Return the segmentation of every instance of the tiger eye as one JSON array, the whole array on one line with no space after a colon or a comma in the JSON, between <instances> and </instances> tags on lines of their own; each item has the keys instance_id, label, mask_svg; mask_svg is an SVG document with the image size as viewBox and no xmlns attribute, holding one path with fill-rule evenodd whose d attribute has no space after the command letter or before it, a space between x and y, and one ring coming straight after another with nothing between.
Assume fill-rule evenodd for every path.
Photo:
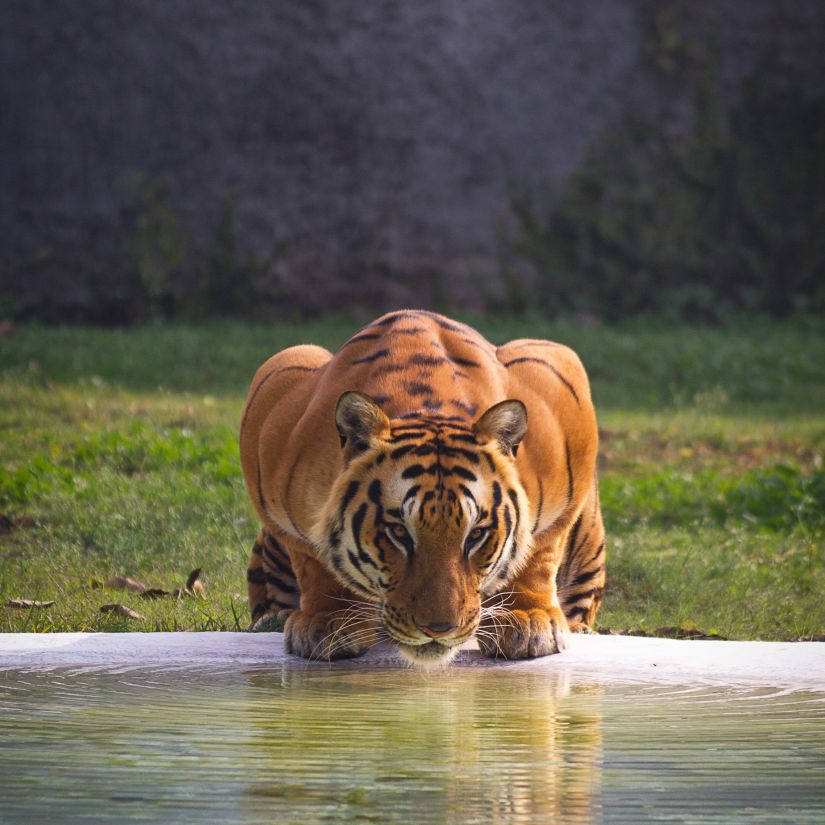
<instances>
[{"instance_id":1,"label":"tiger eye","mask_svg":"<svg viewBox=\"0 0 825 825\"><path fill-rule=\"evenodd\" d=\"M478 540L483 535L484 531L482 528L477 527L472 530L469 535L468 538L472 541Z\"/></svg>"},{"instance_id":2,"label":"tiger eye","mask_svg":"<svg viewBox=\"0 0 825 825\"><path fill-rule=\"evenodd\" d=\"M391 528L393 535L397 538L401 540L405 539L408 535L408 531L400 524L394 524Z\"/></svg>"}]
</instances>

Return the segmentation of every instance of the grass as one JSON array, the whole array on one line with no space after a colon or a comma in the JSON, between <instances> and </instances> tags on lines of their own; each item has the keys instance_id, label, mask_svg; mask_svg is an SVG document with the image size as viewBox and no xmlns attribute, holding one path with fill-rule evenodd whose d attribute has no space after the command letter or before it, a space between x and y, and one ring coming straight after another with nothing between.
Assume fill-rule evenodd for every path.
<instances>
[{"instance_id":1,"label":"grass","mask_svg":"<svg viewBox=\"0 0 825 825\"><path fill-rule=\"evenodd\" d=\"M320 323L264 325L230 324L150 326L125 331L24 325L0 344L0 515L0 618L1 631L136 630L237 630L248 626L244 572L257 525L238 467L236 433L247 384L256 366L275 350L303 340L337 348L359 325L345 320ZM495 342L521 336L545 336L574 345L590 371L602 432L600 479L609 543L609 581L600 626L653 632L662 627L695 627L731 638L793 639L825 634L825 471L825 328L813 318L780 323L745 317L718 328L664 326L651 319L613 327L582 327L538 321L471 320ZM104 586L109 575L125 575L167 590L182 586L195 567L203 567L203 595L148 601L137 594ZM55 600L50 607L23 609L2 607L11 598ZM105 603L123 603L141 615L138 620L99 611Z\"/></svg>"}]
</instances>

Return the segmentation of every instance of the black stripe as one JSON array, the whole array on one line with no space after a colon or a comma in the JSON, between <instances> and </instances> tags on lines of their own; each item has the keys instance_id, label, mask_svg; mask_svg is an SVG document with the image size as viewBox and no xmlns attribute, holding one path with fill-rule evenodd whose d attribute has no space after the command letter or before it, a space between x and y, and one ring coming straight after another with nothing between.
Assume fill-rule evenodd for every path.
<instances>
[{"instance_id":1,"label":"black stripe","mask_svg":"<svg viewBox=\"0 0 825 825\"><path fill-rule=\"evenodd\" d=\"M441 327L447 330L459 333L463 333L469 328L463 325L460 326L454 323L450 322L434 313L425 310L424 314L431 318L433 321Z\"/></svg>"},{"instance_id":2,"label":"black stripe","mask_svg":"<svg viewBox=\"0 0 825 825\"><path fill-rule=\"evenodd\" d=\"M417 449L416 444L408 444L395 449L390 452L390 457L393 461L403 457Z\"/></svg>"},{"instance_id":3,"label":"black stripe","mask_svg":"<svg viewBox=\"0 0 825 825\"><path fill-rule=\"evenodd\" d=\"M266 573L266 583L279 589L283 592L294 595L297 595L298 591L297 588L285 582L278 577L270 573Z\"/></svg>"},{"instance_id":4,"label":"black stripe","mask_svg":"<svg viewBox=\"0 0 825 825\"><path fill-rule=\"evenodd\" d=\"M407 479L416 478L428 472L429 469L420 464L414 464L409 466L402 472L401 477L403 479Z\"/></svg>"},{"instance_id":5,"label":"black stripe","mask_svg":"<svg viewBox=\"0 0 825 825\"><path fill-rule=\"evenodd\" d=\"M303 533L297 525L292 517L288 504L290 496L292 484L296 474L296 469L303 453L303 449L299 449L289 469L283 495L281 499L282 506L287 516L298 535L304 537Z\"/></svg>"},{"instance_id":6,"label":"black stripe","mask_svg":"<svg viewBox=\"0 0 825 825\"><path fill-rule=\"evenodd\" d=\"M463 448L446 446L442 446L441 451L445 456L452 457L462 456L474 464L478 464L480 460L477 453Z\"/></svg>"},{"instance_id":7,"label":"black stripe","mask_svg":"<svg viewBox=\"0 0 825 825\"><path fill-rule=\"evenodd\" d=\"M598 547L595 553L587 563L591 563L597 559L601 555L605 548L605 541L603 540Z\"/></svg>"},{"instance_id":8,"label":"black stripe","mask_svg":"<svg viewBox=\"0 0 825 825\"><path fill-rule=\"evenodd\" d=\"M412 356L409 360L409 364L414 364L420 366L436 366L446 362L445 358L438 356L429 356L419 353Z\"/></svg>"},{"instance_id":9,"label":"black stripe","mask_svg":"<svg viewBox=\"0 0 825 825\"><path fill-rule=\"evenodd\" d=\"M381 481L378 479L374 479L370 484L368 488L368 496L371 502L375 505L376 509L374 524L377 527L383 520L383 512L382 489Z\"/></svg>"},{"instance_id":10,"label":"black stripe","mask_svg":"<svg viewBox=\"0 0 825 825\"><path fill-rule=\"evenodd\" d=\"M438 451L435 445L441 443L436 440L427 443L418 445L412 447L412 453L417 456L425 456L437 454Z\"/></svg>"},{"instance_id":11,"label":"black stripe","mask_svg":"<svg viewBox=\"0 0 825 825\"><path fill-rule=\"evenodd\" d=\"M566 557L568 560L572 558L573 554L573 549L575 546L578 534L582 521L582 516L580 515L575 522L568 538L566 550Z\"/></svg>"},{"instance_id":12,"label":"black stripe","mask_svg":"<svg viewBox=\"0 0 825 825\"><path fill-rule=\"evenodd\" d=\"M505 505L503 509L503 513L505 528L505 539L511 535L512 529L513 524L509 506Z\"/></svg>"},{"instance_id":13,"label":"black stripe","mask_svg":"<svg viewBox=\"0 0 825 825\"><path fill-rule=\"evenodd\" d=\"M339 521L343 519L346 510L349 505L356 494L361 484L356 480L350 482L341 501L339 509Z\"/></svg>"},{"instance_id":14,"label":"black stripe","mask_svg":"<svg viewBox=\"0 0 825 825\"><path fill-rule=\"evenodd\" d=\"M390 441L394 443L400 441L411 440L415 440L426 437L428 435L427 431L418 429L416 430L393 431Z\"/></svg>"},{"instance_id":15,"label":"black stripe","mask_svg":"<svg viewBox=\"0 0 825 825\"><path fill-rule=\"evenodd\" d=\"M463 494L477 505L476 500L472 492L468 487L463 484L459 484L460 489L462 490Z\"/></svg>"},{"instance_id":16,"label":"black stripe","mask_svg":"<svg viewBox=\"0 0 825 825\"><path fill-rule=\"evenodd\" d=\"M445 475L453 474L470 481L476 481L477 477L473 472L459 465L454 465L448 471L445 467Z\"/></svg>"},{"instance_id":17,"label":"black stripe","mask_svg":"<svg viewBox=\"0 0 825 825\"><path fill-rule=\"evenodd\" d=\"M354 539L358 553L357 560L351 551L348 551L348 555L356 568L363 573L363 569L358 561L372 566L377 569L380 569L378 565L364 549L361 540L361 530L368 508L367 503L362 503L356 512L353 516L351 524Z\"/></svg>"},{"instance_id":18,"label":"black stripe","mask_svg":"<svg viewBox=\"0 0 825 825\"><path fill-rule=\"evenodd\" d=\"M466 403L458 399L452 399L450 402L451 404L467 413L469 416L474 417L477 413L477 407L474 405Z\"/></svg>"},{"instance_id":19,"label":"black stripe","mask_svg":"<svg viewBox=\"0 0 825 825\"><path fill-rule=\"evenodd\" d=\"M567 388L570 391L578 405L580 401L577 393L571 382L560 373L554 366L543 360L538 358L525 356L513 359L507 362L503 362L504 366L508 367L514 364L529 362L539 364L551 370L556 376Z\"/></svg>"},{"instance_id":20,"label":"black stripe","mask_svg":"<svg viewBox=\"0 0 825 825\"><path fill-rule=\"evenodd\" d=\"M399 310L392 313L383 319L375 322L374 326L386 326L391 324L400 319L407 318L414 318L421 317L422 313L417 311L413 311Z\"/></svg>"},{"instance_id":21,"label":"black stripe","mask_svg":"<svg viewBox=\"0 0 825 825\"><path fill-rule=\"evenodd\" d=\"M362 333L351 338L341 346L338 352L351 345L364 340L374 340L381 337L381 333Z\"/></svg>"},{"instance_id":22,"label":"black stripe","mask_svg":"<svg viewBox=\"0 0 825 825\"><path fill-rule=\"evenodd\" d=\"M590 611L590 605L586 606L581 606L575 607L565 612L566 616L568 620L577 617L582 618Z\"/></svg>"},{"instance_id":23,"label":"black stripe","mask_svg":"<svg viewBox=\"0 0 825 825\"><path fill-rule=\"evenodd\" d=\"M259 502L262 510L266 513L266 506L265 501L262 490L261 471L260 462L258 461L256 465L257 483L257 490Z\"/></svg>"},{"instance_id":24,"label":"black stripe","mask_svg":"<svg viewBox=\"0 0 825 825\"><path fill-rule=\"evenodd\" d=\"M354 364L371 363L382 358L387 357L390 353L390 349L385 348L363 357L352 361L349 363Z\"/></svg>"},{"instance_id":25,"label":"black stripe","mask_svg":"<svg viewBox=\"0 0 825 825\"><path fill-rule=\"evenodd\" d=\"M539 494L539 499L537 507L536 516L535 521L530 532L535 533L539 525L541 515L543 506L543 486L541 478L538 478Z\"/></svg>"},{"instance_id":26,"label":"black stripe","mask_svg":"<svg viewBox=\"0 0 825 825\"><path fill-rule=\"evenodd\" d=\"M406 493L402 501L402 508L404 507L409 499L415 497L420 489L422 488L417 484L410 487Z\"/></svg>"},{"instance_id":27,"label":"black stripe","mask_svg":"<svg viewBox=\"0 0 825 825\"><path fill-rule=\"evenodd\" d=\"M510 499L514 509L515 519L512 532L513 540L510 554L511 558L515 558L518 554L518 545L517 538L520 521L520 509L516 492L512 489L508 489L508 496ZM509 508L506 508L505 512L509 515Z\"/></svg>"},{"instance_id":28,"label":"black stripe","mask_svg":"<svg viewBox=\"0 0 825 825\"><path fill-rule=\"evenodd\" d=\"M538 339L534 340L531 340L516 347L513 349L521 349L530 347L535 346L540 346L553 347L557 348L561 346L560 344L553 342Z\"/></svg>"},{"instance_id":29,"label":"black stripe","mask_svg":"<svg viewBox=\"0 0 825 825\"><path fill-rule=\"evenodd\" d=\"M284 563L284 561L272 555L269 551L265 551L266 560L270 565L274 567L282 574L294 579L294 572L290 564Z\"/></svg>"},{"instance_id":30,"label":"black stripe","mask_svg":"<svg viewBox=\"0 0 825 825\"><path fill-rule=\"evenodd\" d=\"M481 366L478 362L468 359L451 356L450 360L452 361L460 366L474 368L478 368Z\"/></svg>"},{"instance_id":31,"label":"black stripe","mask_svg":"<svg viewBox=\"0 0 825 825\"><path fill-rule=\"evenodd\" d=\"M566 465L568 477L568 506L572 503L574 491L574 483L571 464L569 441L566 438L565 440Z\"/></svg>"},{"instance_id":32,"label":"black stripe","mask_svg":"<svg viewBox=\"0 0 825 825\"><path fill-rule=\"evenodd\" d=\"M566 587L576 587L589 581L599 574L603 568L601 565L590 571L585 572L576 577L573 581L569 583ZM580 598L582 594L576 597Z\"/></svg>"},{"instance_id":33,"label":"black stripe","mask_svg":"<svg viewBox=\"0 0 825 825\"><path fill-rule=\"evenodd\" d=\"M363 575L365 575L362 568L357 556L349 549L347 549L347 554L350 561L353 566Z\"/></svg>"},{"instance_id":34,"label":"black stripe","mask_svg":"<svg viewBox=\"0 0 825 825\"><path fill-rule=\"evenodd\" d=\"M263 585L266 583L266 576L265 571L261 568L247 568L247 583Z\"/></svg>"}]
</instances>

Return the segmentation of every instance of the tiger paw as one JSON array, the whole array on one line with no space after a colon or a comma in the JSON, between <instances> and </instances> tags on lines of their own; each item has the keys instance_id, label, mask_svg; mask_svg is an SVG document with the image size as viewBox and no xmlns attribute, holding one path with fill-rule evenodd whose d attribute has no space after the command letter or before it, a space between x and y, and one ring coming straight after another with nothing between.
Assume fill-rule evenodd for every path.
<instances>
[{"instance_id":1,"label":"tiger paw","mask_svg":"<svg viewBox=\"0 0 825 825\"><path fill-rule=\"evenodd\" d=\"M534 658L561 652L566 649L570 635L566 619L559 607L551 607L547 609L533 608L526 610L512 610L505 616L497 617L495 623L484 624L483 631L478 637L479 647L483 654L490 657L512 659Z\"/></svg>"},{"instance_id":2,"label":"tiger paw","mask_svg":"<svg viewBox=\"0 0 825 825\"><path fill-rule=\"evenodd\" d=\"M286 652L309 659L320 660L330 660L355 657L364 653L376 640L376 623L361 620L355 621L344 612L309 614L301 610L295 610L288 619L285 626L284 648Z\"/></svg>"}]
</instances>

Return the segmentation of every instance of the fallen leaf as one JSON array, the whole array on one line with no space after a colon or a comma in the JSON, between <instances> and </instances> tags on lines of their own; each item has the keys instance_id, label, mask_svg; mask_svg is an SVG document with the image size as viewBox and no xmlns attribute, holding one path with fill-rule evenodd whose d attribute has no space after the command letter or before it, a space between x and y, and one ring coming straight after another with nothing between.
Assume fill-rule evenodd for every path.
<instances>
[{"instance_id":1,"label":"fallen leaf","mask_svg":"<svg viewBox=\"0 0 825 825\"><path fill-rule=\"evenodd\" d=\"M9 599L6 604L7 607L14 608L19 608L23 609L28 608L44 608L55 604L55 600L45 601L41 601L25 599Z\"/></svg>"},{"instance_id":2,"label":"fallen leaf","mask_svg":"<svg viewBox=\"0 0 825 825\"><path fill-rule=\"evenodd\" d=\"M144 591L140 594L142 598L147 599L155 599L162 598L173 594L169 591L167 591L160 588L149 588Z\"/></svg>"},{"instance_id":3,"label":"fallen leaf","mask_svg":"<svg viewBox=\"0 0 825 825\"><path fill-rule=\"evenodd\" d=\"M29 516L20 516L16 517L3 514L0 514L0 534L8 534L15 530L34 527L36 524L35 520Z\"/></svg>"},{"instance_id":4,"label":"fallen leaf","mask_svg":"<svg viewBox=\"0 0 825 825\"><path fill-rule=\"evenodd\" d=\"M135 592L141 593L147 590L147 586L142 583L127 577L115 575L110 577L105 584L109 587L117 589L126 589Z\"/></svg>"},{"instance_id":5,"label":"fallen leaf","mask_svg":"<svg viewBox=\"0 0 825 825\"><path fill-rule=\"evenodd\" d=\"M105 604L100 607L100 612L105 613L111 613L133 619L143 619L143 617L123 604Z\"/></svg>"}]
</instances>

